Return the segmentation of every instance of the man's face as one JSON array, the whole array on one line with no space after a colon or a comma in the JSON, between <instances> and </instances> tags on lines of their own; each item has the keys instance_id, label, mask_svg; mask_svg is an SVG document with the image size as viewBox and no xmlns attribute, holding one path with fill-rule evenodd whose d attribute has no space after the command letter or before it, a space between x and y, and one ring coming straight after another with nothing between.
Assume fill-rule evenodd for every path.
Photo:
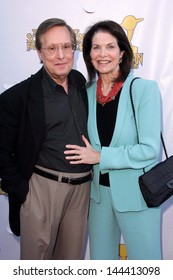
<instances>
[{"instance_id":1,"label":"man's face","mask_svg":"<svg viewBox=\"0 0 173 280\"><path fill-rule=\"evenodd\" d=\"M41 50L37 50L40 59L43 63L44 66L46 70L53 80L57 83L61 83L67 76L72 68L73 64L74 54L73 47L69 30L66 27L62 26L55 26L51 28L41 36L41 46L42 44Z\"/></svg>"}]
</instances>

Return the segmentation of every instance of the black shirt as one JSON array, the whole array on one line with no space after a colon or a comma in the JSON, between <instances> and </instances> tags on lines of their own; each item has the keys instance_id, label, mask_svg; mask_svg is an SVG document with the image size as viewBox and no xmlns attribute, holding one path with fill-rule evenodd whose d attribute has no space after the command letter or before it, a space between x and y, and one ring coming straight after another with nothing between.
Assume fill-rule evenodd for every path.
<instances>
[{"instance_id":1,"label":"black shirt","mask_svg":"<svg viewBox=\"0 0 173 280\"><path fill-rule=\"evenodd\" d=\"M43 68L43 78L42 82L44 99L45 109L45 136L44 140L37 164L44 167L54 170L70 173L78 173L85 172L91 169L91 166L85 164L77 165L72 165L65 158L64 152L66 144L72 144L85 146L81 138L82 134L87 135L87 115L85 106L82 98L80 93L77 88L69 78L68 81L68 95L64 89L61 85L55 83Z\"/></svg>"},{"instance_id":2,"label":"black shirt","mask_svg":"<svg viewBox=\"0 0 173 280\"><path fill-rule=\"evenodd\" d=\"M107 103L103 106L101 104L97 103L97 124L98 132L101 144L101 146L103 146L108 147L111 141L112 137L115 127L117 113L119 100L121 89L120 91L114 100ZM108 173L102 174L100 172L100 184L106 186L110 186L109 179L109 175Z\"/></svg>"}]
</instances>

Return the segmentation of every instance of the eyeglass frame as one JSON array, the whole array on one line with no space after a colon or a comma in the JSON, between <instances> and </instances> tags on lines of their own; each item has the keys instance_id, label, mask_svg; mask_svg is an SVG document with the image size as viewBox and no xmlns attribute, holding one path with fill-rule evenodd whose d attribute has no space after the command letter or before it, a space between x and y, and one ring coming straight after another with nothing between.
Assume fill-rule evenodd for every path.
<instances>
[{"instance_id":1,"label":"eyeglass frame","mask_svg":"<svg viewBox=\"0 0 173 280\"><path fill-rule=\"evenodd\" d=\"M58 50L58 53L60 48L62 50L64 54L72 54L76 49L76 45L71 43L64 43L66 44L61 44L56 46L42 47L40 48L46 50L48 56L52 56L57 53ZM71 47L71 49L66 49L66 47ZM50 53L52 48L53 49L54 49L52 53Z\"/></svg>"}]
</instances>

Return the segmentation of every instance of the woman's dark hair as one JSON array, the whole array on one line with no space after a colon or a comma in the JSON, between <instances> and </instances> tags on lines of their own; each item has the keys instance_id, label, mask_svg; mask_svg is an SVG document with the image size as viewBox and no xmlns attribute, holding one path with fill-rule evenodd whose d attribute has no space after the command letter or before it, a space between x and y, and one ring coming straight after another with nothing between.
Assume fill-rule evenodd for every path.
<instances>
[{"instance_id":1,"label":"woman's dark hair","mask_svg":"<svg viewBox=\"0 0 173 280\"><path fill-rule=\"evenodd\" d=\"M121 26L117 23L113 21L109 20L104 20L106 21L102 21L98 22L89 28L85 34L83 40L83 57L86 64L86 66L88 73L88 77L90 84L94 78L95 80L96 74L97 72L92 63L90 54L92 45L92 40L95 33L101 30L109 33L117 39L117 42L119 47L121 51L125 51L122 58L122 62L120 64L121 75L120 80L125 80L131 69L133 57L133 52L128 39L125 32Z\"/></svg>"},{"instance_id":2,"label":"woman's dark hair","mask_svg":"<svg viewBox=\"0 0 173 280\"><path fill-rule=\"evenodd\" d=\"M75 49L76 44L76 36L74 31L64 20L57 18L51 18L42 22L39 26L36 32L35 45L37 50L40 50L42 46L41 41L41 36L51 28L55 26L63 26L67 28L69 30L71 38L72 44L73 44Z\"/></svg>"}]
</instances>

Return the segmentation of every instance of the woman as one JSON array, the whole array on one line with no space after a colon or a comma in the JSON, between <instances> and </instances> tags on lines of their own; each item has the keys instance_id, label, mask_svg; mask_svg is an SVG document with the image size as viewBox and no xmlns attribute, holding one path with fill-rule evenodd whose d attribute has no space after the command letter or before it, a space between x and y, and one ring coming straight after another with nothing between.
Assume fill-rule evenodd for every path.
<instances>
[{"instance_id":1,"label":"woman","mask_svg":"<svg viewBox=\"0 0 173 280\"><path fill-rule=\"evenodd\" d=\"M120 25L112 21L102 21L93 25L85 34L83 44L83 54L88 72L89 80L89 85L87 89L89 106L88 128L90 144L83 135L82 137L86 147L82 147L68 144L65 151L66 157L72 164L93 164L93 179L91 189L91 196L89 218L89 235L91 259L107 259L109 260L118 259L120 237L122 233L127 252L128 259L137 260L161 259L160 218L160 208L148 208L143 198L139 188L138 177L143 173L143 169L147 170L154 166L158 161L160 150L160 93L156 82L142 79L134 81L132 91L139 136L139 144L137 140L137 135L129 92L130 84L134 77L130 72L133 58L133 53L130 44L124 31ZM98 80L95 79L98 73Z\"/></svg>"}]
</instances>

